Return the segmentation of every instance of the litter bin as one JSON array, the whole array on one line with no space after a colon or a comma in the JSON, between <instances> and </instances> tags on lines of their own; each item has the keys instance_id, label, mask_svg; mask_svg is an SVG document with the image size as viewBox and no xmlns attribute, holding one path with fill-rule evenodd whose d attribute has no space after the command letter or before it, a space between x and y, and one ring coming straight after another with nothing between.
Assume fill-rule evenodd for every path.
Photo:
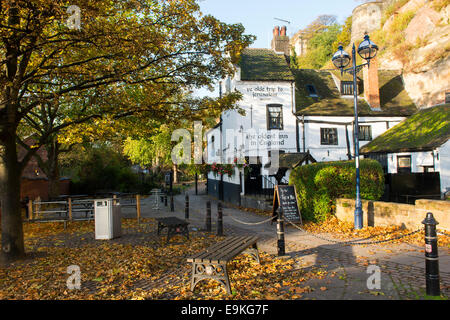
<instances>
[{"instance_id":1,"label":"litter bin","mask_svg":"<svg viewBox=\"0 0 450 320\"><path fill-rule=\"evenodd\" d=\"M95 221L95 239L111 239L116 238L121 236L121 211L120 204L113 205L115 204L113 203L118 201L115 199L100 199L94 201Z\"/></svg>"}]
</instances>

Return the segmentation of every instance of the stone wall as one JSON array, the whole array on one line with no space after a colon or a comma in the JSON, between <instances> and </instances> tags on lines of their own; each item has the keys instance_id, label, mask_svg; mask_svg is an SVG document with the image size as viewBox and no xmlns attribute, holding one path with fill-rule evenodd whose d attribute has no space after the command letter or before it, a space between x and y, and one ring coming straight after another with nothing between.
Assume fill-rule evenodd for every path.
<instances>
[{"instance_id":1,"label":"stone wall","mask_svg":"<svg viewBox=\"0 0 450 320\"><path fill-rule=\"evenodd\" d=\"M365 32L370 33L375 30L379 29L381 27L382 11L385 2L381 1L374 1L366 3L360 5L355 8L352 13L352 18L351 43L359 44L363 40Z\"/></svg>"},{"instance_id":2,"label":"stone wall","mask_svg":"<svg viewBox=\"0 0 450 320\"><path fill-rule=\"evenodd\" d=\"M430 200L421 199L416 201L414 205L389 202L362 200L363 210L363 226L401 226L413 230L420 228L423 224L421 223L425 217L427 212L432 212L436 220L439 222L438 229L450 231L450 201ZM341 220L354 223L354 199L337 199L336 204L336 217Z\"/></svg>"}]
</instances>

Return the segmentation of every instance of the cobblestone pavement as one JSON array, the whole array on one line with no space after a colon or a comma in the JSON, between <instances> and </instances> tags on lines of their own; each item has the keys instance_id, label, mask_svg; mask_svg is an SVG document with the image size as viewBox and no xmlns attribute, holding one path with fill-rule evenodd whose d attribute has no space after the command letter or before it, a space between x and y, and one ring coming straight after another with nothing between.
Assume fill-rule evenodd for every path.
<instances>
[{"instance_id":1,"label":"cobblestone pavement","mask_svg":"<svg viewBox=\"0 0 450 320\"><path fill-rule=\"evenodd\" d=\"M423 248L413 245L404 244L352 246L327 242L288 226L285 230L286 248L286 255L297 260L299 267L305 269L315 267L321 267L327 270L329 276L322 280L309 280L305 285L328 288L325 290L315 290L309 294L309 298L316 299L393 299L418 298L424 295L425 289L425 262ZM224 235L256 234L260 236L259 249L273 255L277 254L276 225L269 222L264 224L252 225L265 219L253 213L241 211L230 206L223 204ZM195 195L192 189L188 191L190 198L190 205L189 220L191 230L198 230L203 228L205 224L206 201L211 201L212 207L212 231L216 230L215 226L217 218L217 200L206 195L203 189L199 189L199 194ZM450 253L448 248L439 247L441 292L448 297L450 293ZM176 216L180 218L185 218L184 208L185 204L185 195L174 196L175 211L171 212L163 205L161 210L144 210L144 216ZM368 268L371 264L379 267L381 272L381 288L368 289L368 279L372 273L368 273ZM332 238L328 233L325 237Z\"/></svg>"},{"instance_id":2,"label":"cobblestone pavement","mask_svg":"<svg viewBox=\"0 0 450 320\"><path fill-rule=\"evenodd\" d=\"M296 259L296 268L307 271L313 268L320 268L326 270L326 278L307 280L304 285L317 289L303 295L307 299L391 299L420 298L424 291L425 285L424 255L423 248L407 244L354 246L331 243L302 232L290 226L285 227L286 250L286 258ZM223 204L224 236L251 234L256 234L260 237L258 248L276 257L277 251L276 225L269 222L261 224L252 225L266 219L251 212L245 212ZM206 201L212 201L212 232L216 232L217 212L217 201L204 194L204 189L200 188L199 195L194 195L192 190L187 191L190 196L189 229L192 236L201 236L205 234ZM156 247L163 245L164 238L156 234L155 222L123 228L121 237L110 241L115 243L145 245ZM92 232L88 233L65 235L37 239L32 245L33 249L49 246L79 247L87 245L99 245L103 242L96 241ZM143 279L133 284L136 289L162 288L167 285L185 284L191 272L191 265L187 263L178 268L167 271L163 277L155 281ZM158 203L160 209L155 209L153 197L142 199L141 214L143 218L151 218L171 216L185 218L184 205L185 195L174 196L175 211L171 212L169 206L165 208L164 203ZM450 253L448 248L440 248L440 264L441 290L444 295L449 296L450 290ZM368 278L372 275L367 272L370 265L378 266L381 272L381 288L368 289ZM123 217L136 218L136 211L132 208L122 209ZM98 289L98 282L91 281L83 284L93 292ZM167 292L167 299L174 298L176 292Z\"/></svg>"}]
</instances>

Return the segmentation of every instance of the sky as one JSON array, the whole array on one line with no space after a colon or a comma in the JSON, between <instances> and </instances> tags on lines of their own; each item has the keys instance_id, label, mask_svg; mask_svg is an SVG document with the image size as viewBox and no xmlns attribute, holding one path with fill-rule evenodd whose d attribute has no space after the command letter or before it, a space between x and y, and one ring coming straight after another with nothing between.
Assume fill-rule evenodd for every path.
<instances>
[{"instance_id":1,"label":"sky","mask_svg":"<svg viewBox=\"0 0 450 320\"><path fill-rule=\"evenodd\" d=\"M272 38L272 31L275 26L286 26L288 35L291 37L299 30L304 28L311 22L320 15L327 14L336 16L339 23L343 24L346 18L351 15L354 8L359 5L362 1L358 0L199 0L200 8L203 13L212 15L221 21L229 24L234 23L241 23L245 28L245 33L255 35L257 38L250 47L255 48L270 48L270 42ZM216 93L211 94L206 90L199 90L195 95L211 95L215 97ZM288 22L281 21L276 19L288 21Z\"/></svg>"}]
</instances>

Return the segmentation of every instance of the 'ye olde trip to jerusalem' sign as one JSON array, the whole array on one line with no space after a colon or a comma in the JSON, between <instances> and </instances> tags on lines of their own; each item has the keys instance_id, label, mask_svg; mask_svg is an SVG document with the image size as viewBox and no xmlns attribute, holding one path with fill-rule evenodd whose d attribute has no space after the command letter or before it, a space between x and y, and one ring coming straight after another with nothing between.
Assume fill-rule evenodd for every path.
<instances>
[{"instance_id":1,"label":"'ye olde trip to jerusalem' sign","mask_svg":"<svg viewBox=\"0 0 450 320\"><path fill-rule=\"evenodd\" d=\"M285 94L289 94L288 90L285 90L285 88L278 86L275 87L273 86L257 85L259 86L253 86L246 89L247 93L251 94L253 98L267 98L276 97L279 95Z\"/></svg>"},{"instance_id":2,"label":"'ye olde trip to jerusalem' sign","mask_svg":"<svg viewBox=\"0 0 450 320\"><path fill-rule=\"evenodd\" d=\"M286 221L295 222L299 222L302 224L301 216L298 208L297 201L296 191L294 186L282 185L276 185L274 192L273 209L272 216L275 217L275 213L278 207L282 208L282 213Z\"/></svg>"}]
</instances>

